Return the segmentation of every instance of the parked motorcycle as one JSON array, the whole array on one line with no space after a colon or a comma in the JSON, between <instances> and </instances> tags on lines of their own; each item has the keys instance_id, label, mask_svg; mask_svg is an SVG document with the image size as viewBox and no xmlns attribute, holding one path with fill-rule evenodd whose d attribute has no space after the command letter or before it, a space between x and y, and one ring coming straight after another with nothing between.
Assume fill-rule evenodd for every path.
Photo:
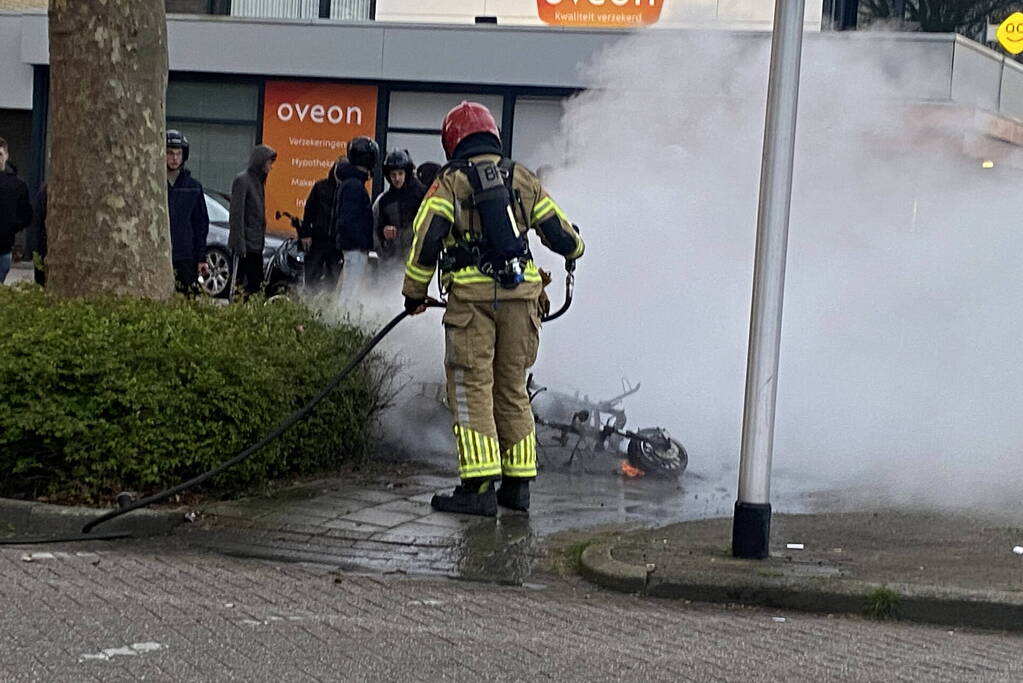
<instances>
[{"instance_id":1,"label":"parked motorcycle","mask_svg":"<svg viewBox=\"0 0 1023 683\"><path fill-rule=\"evenodd\" d=\"M284 295L304 286L305 256L298 238L287 238L278 245L264 262L263 277L260 289L268 299L277 296ZM238 282L238 256L235 254L231 270L232 280L230 288L232 297L240 288L242 283ZM287 212L276 211L275 216L278 220L284 217L289 219L292 226L297 230L300 224L299 219Z\"/></svg>"}]
</instances>

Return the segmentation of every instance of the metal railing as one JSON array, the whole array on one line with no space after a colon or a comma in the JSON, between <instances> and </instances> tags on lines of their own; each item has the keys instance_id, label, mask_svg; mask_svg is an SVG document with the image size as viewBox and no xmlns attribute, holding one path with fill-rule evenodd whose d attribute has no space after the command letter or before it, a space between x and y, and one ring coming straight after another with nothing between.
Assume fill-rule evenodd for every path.
<instances>
[{"instance_id":1,"label":"metal railing","mask_svg":"<svg viewBox=\"0 0 1023 683\"><path fill-rule=\"evenodd\" d=\"M370 20L375 18L375 0L210 0L210 13L225 14L241 17L296 19Z\"/></svg>"}]
</instances>

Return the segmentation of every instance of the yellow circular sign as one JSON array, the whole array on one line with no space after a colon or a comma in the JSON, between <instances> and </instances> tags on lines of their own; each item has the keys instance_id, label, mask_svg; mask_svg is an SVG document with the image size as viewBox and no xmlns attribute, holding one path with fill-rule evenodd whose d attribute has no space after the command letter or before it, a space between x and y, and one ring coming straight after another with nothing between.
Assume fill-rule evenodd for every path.
<instances>
[{"instance_id":1,"label":"yellow circular sign","mask_svg":"<svg viewBox=\"0 0 1023 683\"><path fill-rule=\"evenodd\" d=\"M1005 50L1014 55L1023 52L1023 13L1016 12L1011 15L1001 24L997 30L996 36L999 42Z\"/></svg>"}]
</instances>

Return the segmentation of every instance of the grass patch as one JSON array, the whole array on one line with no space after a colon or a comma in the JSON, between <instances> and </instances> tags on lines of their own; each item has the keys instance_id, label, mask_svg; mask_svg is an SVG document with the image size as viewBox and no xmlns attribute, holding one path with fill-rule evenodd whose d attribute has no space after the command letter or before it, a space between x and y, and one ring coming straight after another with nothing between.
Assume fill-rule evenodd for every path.
<instances>
[{"instance_id":1,"label":"grass patch","mask_svg":"<svg viewBox=\"0 0 1023 683\"><path fill-rule=\"evenodd\" d=\"M547 540L544 566L545 570L557 576L572 576L580 573L582 563L581 559L585 550L592 545L606 541L622 530L617 525L611 528L606 527L586 530L571 530L555 534Z\"/></svg>"},{"instance_id":2,"label":"grass patch","mask_svg":"<svg viewBox=\"0 0 1023 683\"><path fill-rule=\"evenodd\" d=\"M867 595L866 601L865 614L870 618L878 620L888 620L897 618L897 612L899 597L897 593L885 586L876 589Z\"/></svg>"}]
</instances>

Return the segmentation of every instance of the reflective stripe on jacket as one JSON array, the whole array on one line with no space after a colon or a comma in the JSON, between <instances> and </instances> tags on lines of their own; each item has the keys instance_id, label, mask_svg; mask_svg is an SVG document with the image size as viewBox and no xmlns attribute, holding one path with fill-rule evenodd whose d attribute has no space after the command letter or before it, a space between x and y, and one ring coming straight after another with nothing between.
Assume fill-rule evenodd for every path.
<instances>
[{"instance_id":1,"label":"reflective stripe on jacket","mask_svg":"<svg viewBox=\"0 0 1023 683\"><path fill-rule=\"evenodd\" d=\"M483 238L479 213L471 206L472 188L467 174L458 166L448 166L439 175L421 205L413 222L414 242L407 260L403 294L415 298L425 297L443 249L454 246L458 241L478 241ZM512 197L512 208L520 234L526 234L533 229L546 247L568 259L576 259L583 255L584 243L561 209L546 192L534 174L524 166L515 164L512 183L522 203ZM442 285L466 301L538 298L543 288L536 264L529 260L524 271L525 282L511 290L496 286L496 281L472 266L442 275ZM471 157L470 161L490 160L496 162L501 158L495 154L484 154Z\"/></svg>"}]
</instances>

